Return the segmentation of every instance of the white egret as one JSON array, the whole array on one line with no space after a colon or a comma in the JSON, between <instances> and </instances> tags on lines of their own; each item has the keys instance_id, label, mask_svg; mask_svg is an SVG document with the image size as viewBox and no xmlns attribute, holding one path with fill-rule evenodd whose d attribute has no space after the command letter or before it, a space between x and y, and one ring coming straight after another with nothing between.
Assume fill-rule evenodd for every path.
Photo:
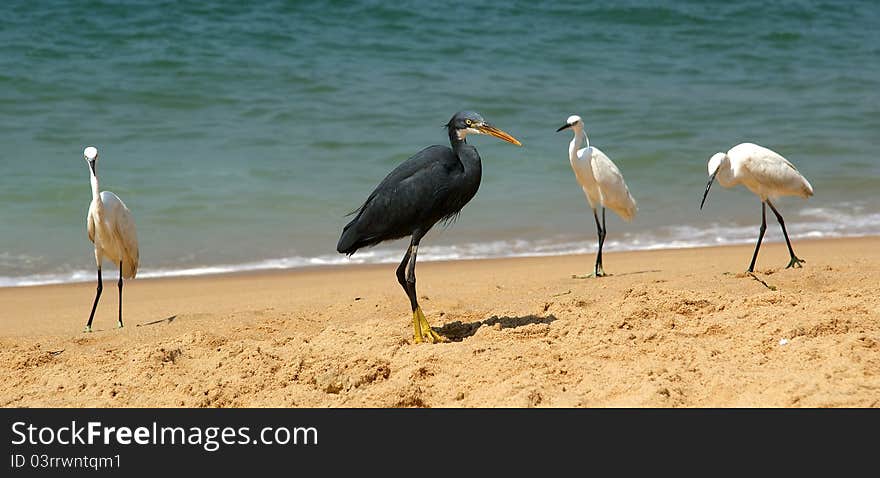
<instances>
[{"instance_id":1,"label":"white egret","mask_svg":"<svg viewBox=\"0 0 880 478\"><path fill-rule=\"evenodd\" d=\"M610 158L597 148L590 145L581 117L573 115L567 119L566 124L557 129L557 133L569 128L573 130L574 136L569 146L569 157L571 166L593 212L598 232L598 251L593 276L598 277L606 275L602 263L602 252L607 230L605 224L605 208L611 209L623 219L630 222L637 212L637 203L630 193L618 168ZM602 219L600 223L596 207L602 207ZM580 147L586 142L586 147Z\"/></svg>"},{"instance_id":2,"label":"white egret","mask_svg":"<svg viewBox=\"0 0 880 478\"><path fill-rule=\"evenodd\" d=\"M799 172L793 164L777 153L767 148L751 143L743 143L733 147L726 153L720 152L713 155L708 162L708 172L710 176L700 207L702 209L711 186L716 178L722 187L729 188L741 184L762 200L762 221L756 247L748 271L753 273L756 260L766 228L766 206L769 205L780 225L790 254L790 261L786 268L801 266L804 261L795 256L786 230L783 218L770 200L783 196L798 196L806 199L813 195L813 189L809 182Z\"/></svg>"},{"instance_id":3,"label":"white egret","mask_svg":"<svg viewBox=\"0 0 880 478\"><path fill-rule=\"evenodd\" d=\"M89 239L93 242L97 271L98 282L96 295L87 325L84 332L91 332L91 326L103 286L101 273L103 259L106 258L119 266L119 276L118 285L119 295L118 328L123 327L122 310L122 300L123 278L130 279L135 277L138 268L139 254L137 235L132 214L120 198L110 191L100 192L96 170L98 152L95 147L91 146L84 149L84 157L89 166L92 197L87 216L87 228Z\"/></svg>"}]
</instances>

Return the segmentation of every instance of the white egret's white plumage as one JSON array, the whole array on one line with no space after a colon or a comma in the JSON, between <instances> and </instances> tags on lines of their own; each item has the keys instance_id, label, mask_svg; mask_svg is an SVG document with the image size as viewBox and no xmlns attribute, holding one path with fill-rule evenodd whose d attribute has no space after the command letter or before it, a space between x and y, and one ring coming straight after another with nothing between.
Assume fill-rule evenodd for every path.
<instances>
[{"instance_id":1,"label":"white egret's white plumage","mask_svg":"<svg viewBox=\"0 0 880 478\"><path fill-rule=\"evenodd\" d=\"M802 260L795 256L785 227L784 220L770 200L784 196L798 196L806 199L813 195L813 189L809 182L796 168L793 164L779 154L769 149L753 143L743 143L733 147L726 153L720 152L713 155L708 162L707 168L710 177L700 207L702 208L712 184L716 178L723 187L728 188L741 184L762 200L762 222L755 251L748 271L753 272L756 259L766 228L766 206L769 205L781 226L791 257L788 267L801 267Z\"/></svg>"},{"instance_id":2,"label":"white egret's white plumage","mask_svg":"<svg viewBox=\"0 0 880 478\"><path fill-rule=\"evenodd\" d=\"M93 242L98 275L98 285L95 299L85 331L90 331L93 318L103 288L101 274L103 259L108 259L120 268L118 285L119 293L119 310L118 327L122 327L122 296L123 278L128 279L134 278L137 272L139 259L139 252L137 236L134 220L130 211L117 195L109 191L100 192L96 170L96 164L98 160L98 150L94 147L90 146L84 149L84 157L89 167L92 197L87 216L87 230L89 239Z\"/></svg>"},{"instance_id":3,"label":"white egret's white plumage","mask_svg":"<svg viewBox=\"0 0 880 478\"><path fill-rule=\"evenodd\" d=\"M626 221L632 220L637 211L637 203L630 193L622 175L615 163L604 153L596 147L589 144L589 140L584 130L583 120L578 115L572 115L556 132L571 128L575 135L569 145L569 157L571 166L577 180L584 192L595 217L599 238L599 245L594 273L596 277L605 275L602 265L602 250L606 233L605 222L605 208L610 209ZM601 224L596 210L602 207L602 219Z\"/></svg>"}]
</instances>

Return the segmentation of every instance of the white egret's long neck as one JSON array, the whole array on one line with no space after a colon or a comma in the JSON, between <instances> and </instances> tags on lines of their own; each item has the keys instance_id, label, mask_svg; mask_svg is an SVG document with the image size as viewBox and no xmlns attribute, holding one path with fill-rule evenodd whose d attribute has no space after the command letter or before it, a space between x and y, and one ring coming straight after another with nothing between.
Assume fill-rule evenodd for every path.
<instances>
[{"instance_id":1,"label":"white egret's long neck","mask_svg":"<svg viewBox=\"0 0 880 478\"><path fill-rule=\"evenodd\" d=\"M99 185L98 179L92 167L89 168L90 174L90 180L92 192L93 201L96 207L96 210L99 215L103 213L103 205L100 194Z\"/></svg>"},{"instance_id":2,"label":"white egret's long neck","mask_svg":"<svg viewBox=\"0 0 880 478\"><path fill-rule=\"evenodd\" d=\"M573 139L570 143L570 157L573 159L577 159L577 151L584 147L589 147L589 140L583 128L574 127L572 128L574 135Z\"/></svg>"},{"instance_id":3,"label":"white egret's long neck","mask_svg":"<svg viewBox=\"0 0 880 478\"><path fill-rule=\"evenodd\" d=\"M725 187L732 187L738 184L738 180L735 176L729 160L724 160L719 166L717 173L716 178L721 185Z\"/></svg>"}]
</instances>

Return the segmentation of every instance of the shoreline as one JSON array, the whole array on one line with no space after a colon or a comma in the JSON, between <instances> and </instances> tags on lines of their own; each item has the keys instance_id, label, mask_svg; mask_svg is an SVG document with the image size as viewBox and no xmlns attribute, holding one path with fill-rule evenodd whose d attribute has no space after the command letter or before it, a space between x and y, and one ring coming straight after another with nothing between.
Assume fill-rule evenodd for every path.
<instances>
[{"instance_id":1,"label":"shoreline","mask_svg":"<svg viewBox=\"0 0 880 478\"><path fill-rule=\"evenodd\" d=\"M397 265L398 261L382 262L350 263L328 264L311 264L289 267L273 267L233 270L192 274L184 273L180 274L170 273L157 276L139 277L134 280L141 281L190 278L203 278L219 277L229 275L287 273L293 273L318 269L334 269L354 267L363 267ZM527 259L595 255L595 251L585 253L575 252L568 252L526 255L516 255L500 257L468 257L448 259L444 258L440 259L420 258L419 265L433 263ZM621 251L605 250L603 254L648 252L682 250L697 250L710 248L743 247L749 243L734 243L730 244L685 246L636 249L626 249ZM95 282L94 277L86 280L82 280L16 285L0 285L0 290L91 283ZM823 238L810 238L792 239L796 243L807 243L827 241L880 238L880 234L867 234L850 236ZM783 244L782 239L772 240L765 239L762 245ZM234 265L221 265L198 266L193 268L236 267ZM191 269L181 269L186 271ZM111 268L107 270L116 270Z\"/></svg>"},{"instance_id":2,"label":"shoreline","mask_svg":"<svg viewBox=\"0 0 880 478\"><path fill-rule=\"evenodd\" d=\"M795 252L808 261L803 269L783 269L788 257L784 242L762 245L754 277L743 273L755 246L743 245L604 253L607 278L582 280L570 276L591 271L594 254L427 262L418 266L419 299L430 322L450 343L414 345L408 302L394 276L395 264L361 264L130 281L125 289L125 329L115 329L116 287L105 287L90 335L81 332L94 296L94 282L0 288L0 370L10 379L0 384L0 406L177 407L395 407L400 406L489 407L701 407L880 406L880 237L795 241Z\"/></svg>"}]
</instances>

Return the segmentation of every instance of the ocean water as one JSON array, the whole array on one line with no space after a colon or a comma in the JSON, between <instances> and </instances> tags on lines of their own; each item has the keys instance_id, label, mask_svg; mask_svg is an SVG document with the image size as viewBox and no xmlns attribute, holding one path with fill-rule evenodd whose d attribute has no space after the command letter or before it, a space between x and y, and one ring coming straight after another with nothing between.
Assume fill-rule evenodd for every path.
<instances>
[{"instance_id":1,"label":"ocean water","mask_svg":"<svg viewBox=\"0 0 880 478\"><path fill-rule=\"evenodd\" d=\"M94 260L84 221L91 196L83 147L98 146L100 186L121 196L135 215L141 246L141 277L363 262L396 262L403 255L404 243L383 244L347 259L334 251L345 217L395 165L427 145L447 143L442 126L457 110L471 109L524 142L521 149L485 136L471 139L483 158L483 186L453 226L433 230L423 242L419 259L430 260L591 252L597 247L594 221L567 162L568 133L554 133L570 113L583 116L591 141L617 162L641 208L631 224L609 214L607 251L754 242L760 218L759 202L745 190L714 187L703 211L699 210L709 156L746 140L782 152L811 182L817 194L808 201L789 197L778 202L794 239L880 234L880 161L876 155L880 120L880 2L706 2L515 2L497 6L465 1L358 1L290 2L10 1L0 12L0 287L94 279ZM766 241L783 238L772 218Z\"/></svg>"}]
</instances>

